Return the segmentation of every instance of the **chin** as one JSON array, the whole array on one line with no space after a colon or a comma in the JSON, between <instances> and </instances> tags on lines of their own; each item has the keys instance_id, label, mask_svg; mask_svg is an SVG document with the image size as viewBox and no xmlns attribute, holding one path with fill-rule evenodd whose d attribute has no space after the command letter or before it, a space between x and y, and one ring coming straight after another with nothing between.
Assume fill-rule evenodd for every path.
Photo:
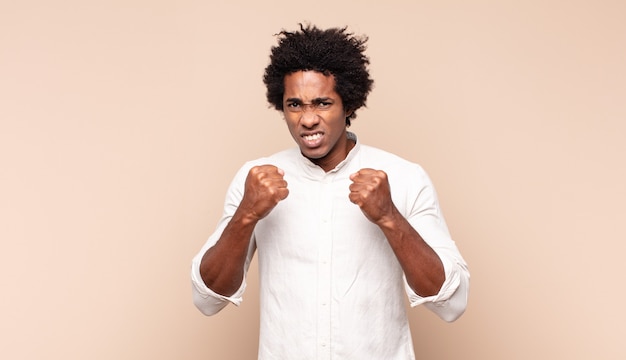
<instances>
[{"instance_id":1,"label":"chin","mask_svg":"<svg viewBox=\"0 0 626 360\"><path fill-rule=\"evenodd\" d=\"M316 160L324 158L327 154L327 153L320 151L314 151L316 150L311 151L310 149L304 150L301 149L301 153L307 158L312 160Z\"/></svg>"}]
</instances>

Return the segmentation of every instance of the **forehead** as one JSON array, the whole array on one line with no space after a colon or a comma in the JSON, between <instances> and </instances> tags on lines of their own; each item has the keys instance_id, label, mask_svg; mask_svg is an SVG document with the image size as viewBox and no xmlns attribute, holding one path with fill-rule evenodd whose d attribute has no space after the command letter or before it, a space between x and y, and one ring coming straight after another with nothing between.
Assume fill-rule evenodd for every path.
<instances>
[{"instance_id":1,"label":"forehead","mask_svg":"<svg viewBox=\"0 0 626 360\"><path fill-rule=\"evenodd\" d=\"M322 97L338 98L339 96L335 90L335 80L333 75L325 75L316 71L298 71L293 73L286 75L284 79L284 98L298 98L303 100Z\"/></svg>"}]
</instances>

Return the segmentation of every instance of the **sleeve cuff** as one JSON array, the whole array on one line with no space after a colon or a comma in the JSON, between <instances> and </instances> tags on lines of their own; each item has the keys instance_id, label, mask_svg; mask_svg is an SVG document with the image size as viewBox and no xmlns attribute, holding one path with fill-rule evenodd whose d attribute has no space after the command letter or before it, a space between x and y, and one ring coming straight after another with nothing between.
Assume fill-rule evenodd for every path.
<instances>
[{"instance_id":1,"label":"sleeve cuff","mask_svg":"<svg viewBox=\"0 0 626 360\"><path fill-rule=\"evenodd\" d=\"M191 273L191 277L194 301L195 305L205 314L210 315L218 312L229 303L239 306L243 299L243 294L246 287L245 276L240 287L233 295L229 296L221 295L208 288L202 279L199 270L199 258L195 258L192 263Z\"/></svg>"},{"instance_id":2,"label":"sleeve cuff","mask_svg":"<svg viewBox=\"0 0 626 360\"><path fill-rule=\"evenodd\" d=\"M426 303L431 303L436 306L445 306L449 300L456 291L459 286L461 281L459 268L444 256L439 256L443 264L445 273L445 280L438 294L432 296L424 297L417 294L408 284L405 277L405 286L409 299L410 306L413 307Z\"/></svg>"}]
</instances>

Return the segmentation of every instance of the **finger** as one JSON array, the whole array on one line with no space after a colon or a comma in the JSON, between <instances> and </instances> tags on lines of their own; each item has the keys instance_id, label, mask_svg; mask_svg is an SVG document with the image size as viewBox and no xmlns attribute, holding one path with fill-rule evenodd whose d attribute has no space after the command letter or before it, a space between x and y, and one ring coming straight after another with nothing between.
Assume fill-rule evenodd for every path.
<instances>
[{"instance_id":1,"label":"finger","mask_svg":"<svg viewBox=\"0 0 626 360\"><path fill-rule=\"evenodd\" d=\"M275 179L270 182L268 182L265 184L269 187L274 187L278 189L287 189L288 187L288 183L283 179Z\"/></svg>"},{"instance_id":2,"label":"finger","mask_svg":"<svg viewBox=\"0 0 626 360\"><path fill-rule=\"evenodd\" d=\"M284 175L284 170L281 169L274 165L269 164L265 164L263 165L259 165L253 166L250 170L250 172L257 173L279 173L280 175Z\"/></svg>"},{"instance_id":3,"label":"finger","mask_svg":"<svg viewBox=\"0 0 626 360\"><path fill-rule=\"evenodd\" d=\"M382 171L369 168L363 168L356 172L352 174L351 174L349 178L353 181L364 181L374 176L378 176Z\"/></svg>"},{"instance_id":4,"label":"finger","mask_svg":"<svg viewBox=\"0 0 626 360\"><path fill-rule=\"evenodd\" d=\"M264 165L260 166L256 166L251 168L249 174L250 175L257 179L257 181L271 180L278 179L282 180L284 177L284 172L283 170L271 165Z\"/></svg>"},{"instance_id":5,"label":"finger","mask_svg":"<svg viewBox=\"0 0 626 360\"><path fill-rule=\"evenodd\" d=\"M352 175L357 176L364 175L368 175L376 173L379 171L371 168L363 168L352 174Z\"/></svg>"},{"instance_id":6,"label":"finger","mask_svg":"<svg viewBox=\"0 0 626 360\"><path fill-rule=\"evenodd\" d=\"M279 189L278 194L280 200L284 200L289 195L289 191L287 187L284 187Z\"/></svg>"},{"instance_id":7,"label":"finger","mask_svg":"<svg viewBox=\"0 0 626 360\"><path fill-rule=\"evenodd\" d=\"M349 195L349 200L353 203L359 206L361 206L361 198L358 192L351 192Z\"/></svg>"}]
</instances>

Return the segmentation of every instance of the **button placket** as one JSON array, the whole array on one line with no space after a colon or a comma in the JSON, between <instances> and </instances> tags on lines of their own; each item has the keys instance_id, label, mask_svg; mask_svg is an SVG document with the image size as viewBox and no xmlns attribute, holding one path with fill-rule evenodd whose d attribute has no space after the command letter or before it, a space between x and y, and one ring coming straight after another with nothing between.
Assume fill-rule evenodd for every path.
<instances>
[{"instance_id":1,"label":"button placket","mask_svg":"<svg viewBox=\"0 0 626 360\"><path fill-rule=\"evenodd\" d=\"M332 198L331 179L327 176L320 185L320 189L319 193L320 199L320 235L318 251L318 286L317 291L318 297L317 301L318 305L318 359L330 359L331 355L331 305L330 307L332 280L331 267L332 237L331 225L332 207Z\"/></svg>"}]
</instances>

